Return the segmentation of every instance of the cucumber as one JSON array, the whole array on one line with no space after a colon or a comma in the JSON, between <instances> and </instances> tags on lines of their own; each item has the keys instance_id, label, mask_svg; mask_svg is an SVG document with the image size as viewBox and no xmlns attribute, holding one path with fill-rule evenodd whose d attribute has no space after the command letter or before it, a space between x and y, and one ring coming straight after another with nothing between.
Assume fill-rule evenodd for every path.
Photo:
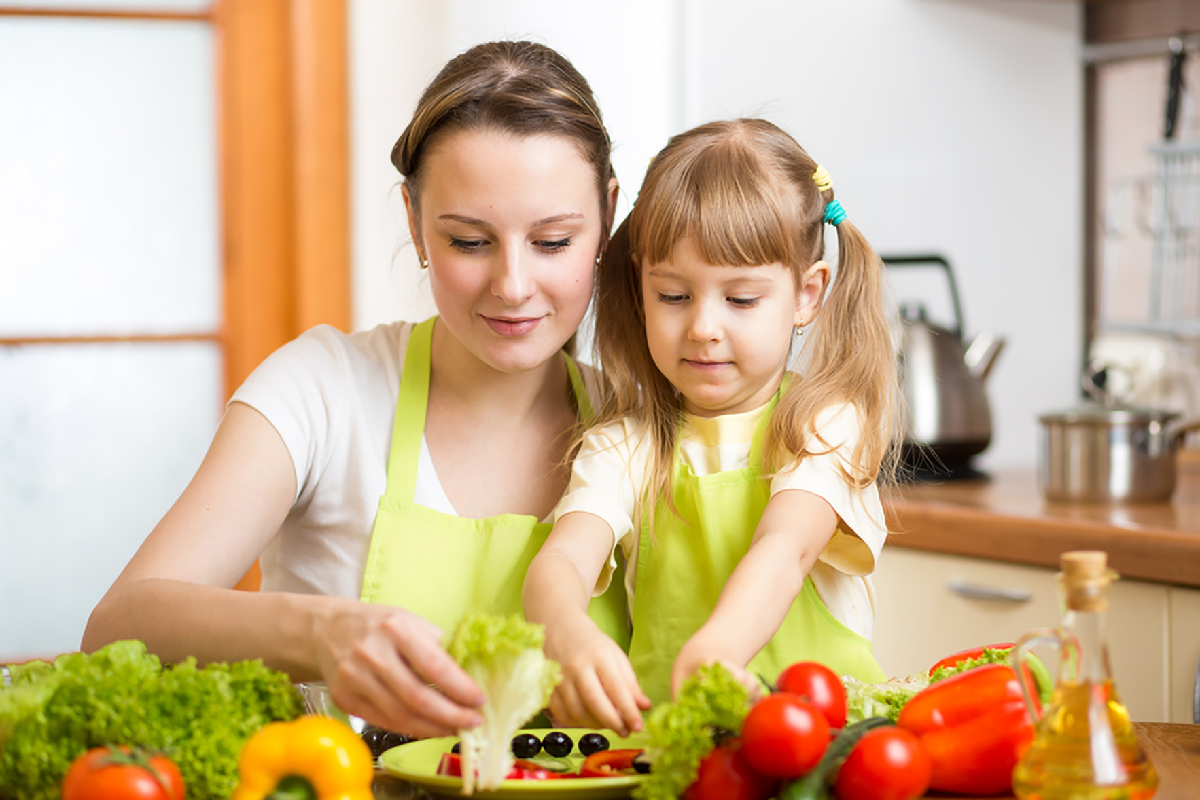
<instances>
[{"instance_id":1,"label":"cucumber","mask_svg":"<svg viewBox=\"0 0 1200 800\"><path fill-rule=\"evenodd\" d=\"M830 788L842 763L863 735L875 728L894 725L893 721L885 717L871 717L849 725L842 729L830 744L819 762L808 774L786 785L779 795L779 800L827 800Z\"/></svg>"}]
</instances>

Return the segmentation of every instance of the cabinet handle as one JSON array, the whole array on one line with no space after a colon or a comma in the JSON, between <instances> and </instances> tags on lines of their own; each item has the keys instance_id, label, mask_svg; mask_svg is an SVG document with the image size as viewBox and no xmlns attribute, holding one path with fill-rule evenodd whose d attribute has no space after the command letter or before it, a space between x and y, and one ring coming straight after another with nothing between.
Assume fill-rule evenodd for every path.
<instances>
[{"instance_id":1,"label":"cabinet handle","mask_svg":"<svg viewBox=\"0 0 1200 800\"><path fill-rule=\"evenodd\" d=\"M1019 603L1025 603L1033 600L1033 593L1025 590L1013 589L980 585L958 580L951 580L947 583L950 591L964 598L979 600Z\"/></svg>"}]
</instances>

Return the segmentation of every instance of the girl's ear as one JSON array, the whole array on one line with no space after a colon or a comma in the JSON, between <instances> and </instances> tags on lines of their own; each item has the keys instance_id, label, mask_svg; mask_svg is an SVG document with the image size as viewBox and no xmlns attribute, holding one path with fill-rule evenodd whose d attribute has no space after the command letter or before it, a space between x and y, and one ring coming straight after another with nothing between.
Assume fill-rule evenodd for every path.
<instances>
[{"instance_id":1,"label":"girl's ear","mask_svg":"<svg viewBox=\"0 0 1200 800\"><path fill-rule=\"evenodd\" d=\"M410 232L410 236L420 260L425 260L424 246L421 239L419 226L413 201L407 184L403 184L401 188Z\"/></svg>"},{"instance_id":2,"label":"girl's ear","mask_svg":"<svg viewBox=\"0 0 1200 800\"><path fill-rule=\"evenodd\" d=\"M812 322L820 309L830 280L831 269L827 262L821 260L810 266L801 277L796 295L797 301L793 325L805 326Z\"/></svg>"}]
</instances>

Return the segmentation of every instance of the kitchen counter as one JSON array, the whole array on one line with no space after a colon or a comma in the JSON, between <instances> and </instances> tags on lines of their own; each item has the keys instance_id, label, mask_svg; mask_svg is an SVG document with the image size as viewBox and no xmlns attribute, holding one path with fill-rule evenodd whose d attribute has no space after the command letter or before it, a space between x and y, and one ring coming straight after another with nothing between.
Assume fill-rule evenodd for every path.
<instances>
[{"instance_id":1,"label":"kitchen counter","mask_svg":"<svg viewBox=\"0 0 1200 800\"><path fill-rule=\"evenodd\" d=\"M887 545L1057 569L1061 551L1091 548L1108 551L1110 566L1124 577L1200 588L1200 450L1181 451L1177 467L1177 487L1170 503L1115 505L1047 502L1041 493L1034 470L999 471L985 479L910 484L889 489L883 494L891 532Z\"/></svg>"},{"instance_id":2,"label":"kitchen counter","mask_svg":"<svg viewBox=\"0 0 1200 800\"><path fill-rule=\"evenodd\" d=\"M1148 723L1134 723L1139 739L1159 774L1159 788L1154 800L1194 800L1200 780L1200 726L1191 725ZM375 782L375 796L380 800L416 800L430 797L410 783L381 772ZM941 800L953 800L949 795L936 795Z\"/></svg>"}]
</instances>

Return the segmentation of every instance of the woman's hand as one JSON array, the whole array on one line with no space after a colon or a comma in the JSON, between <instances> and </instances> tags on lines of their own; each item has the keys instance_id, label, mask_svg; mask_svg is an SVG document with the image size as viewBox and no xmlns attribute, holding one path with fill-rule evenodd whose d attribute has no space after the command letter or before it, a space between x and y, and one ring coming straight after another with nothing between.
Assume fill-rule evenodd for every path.
<instances>
[{"instance_id":1,"label":"woman's hand","mask_svg":"<svg viewBox=\"0 0 1200 800\"><path fill-rule=\"evenodd\" d=\"M379 727L417 737L443 736L477 726L483 721L478 710L486 700L481 689L442 648L442 629L419 616L398 608L344 600L331 605L330 612L319 616L313 630L317 663L335 704L345 713L356 715Z\"/></svg>"},{"instance_id":2,"label":"woman's hand","mask_svg":"<svg viewBox=\"0 0 1200 800\"><path fill-rule=\"evenodd\" d=\"M558 661L562 668L563 678L551 697L549 712L555 725L569 727L610 728L622 737L642 729L642 712L649 709L651 704L639 685L628 657L614 641L599 630L589 618L584 617L578 624L547 627L545 651L548 657Z\"/></svg>"}]
</instances>

